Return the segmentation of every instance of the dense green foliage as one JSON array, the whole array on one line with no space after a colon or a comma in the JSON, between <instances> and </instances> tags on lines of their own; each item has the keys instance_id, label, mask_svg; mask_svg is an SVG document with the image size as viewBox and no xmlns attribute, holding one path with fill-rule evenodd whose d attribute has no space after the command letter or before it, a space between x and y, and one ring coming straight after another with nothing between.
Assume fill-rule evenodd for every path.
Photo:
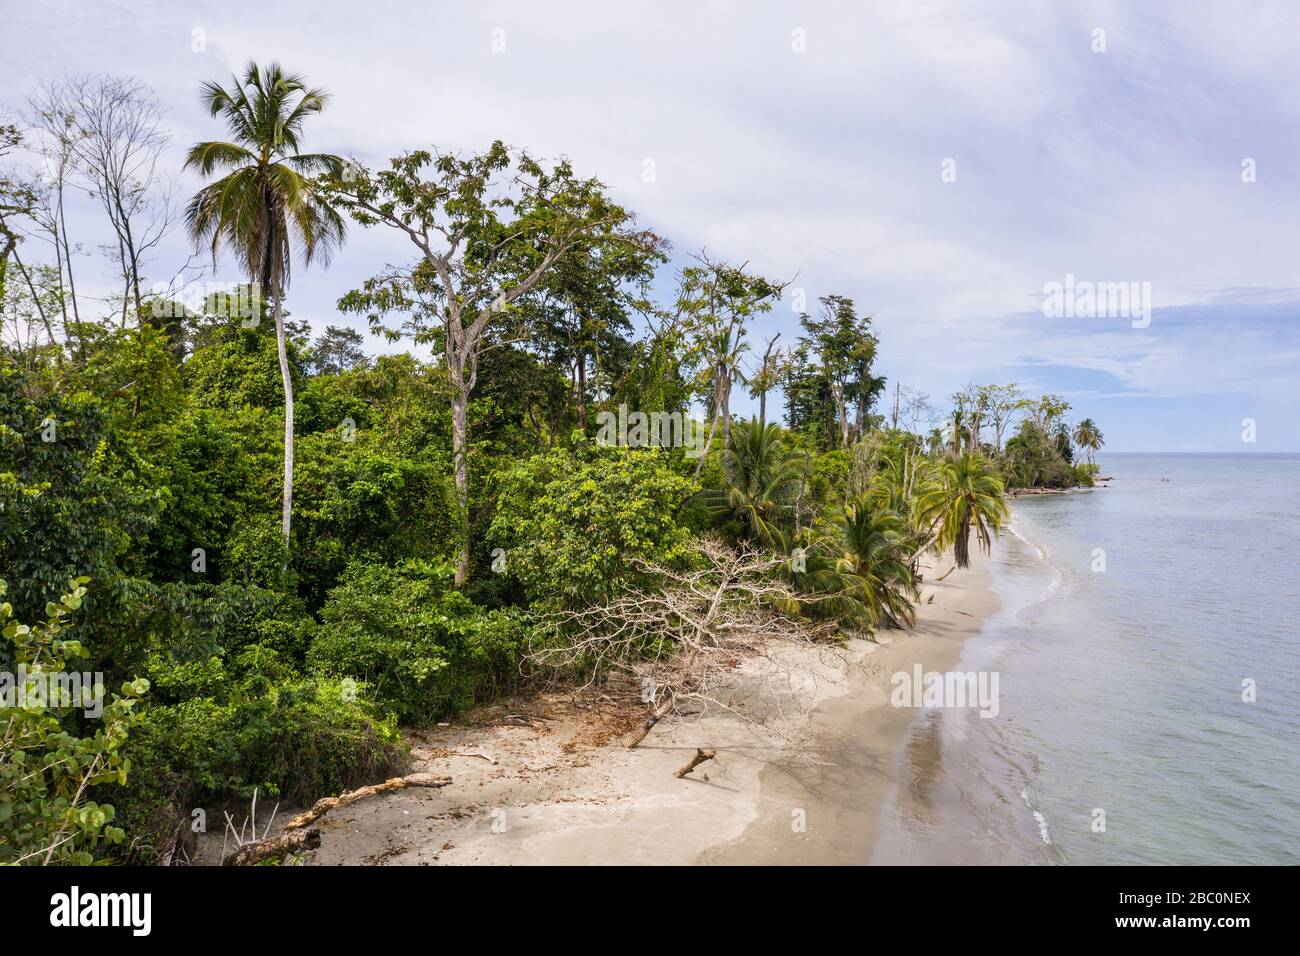
<instances>
[{"instance_id":1,"label":"dense green foliage","mask_svg":"<svg viewBox=\"0 0 1300 956\"><path fill-rule=\"evenodd\" d=\"M314 672L362 682L372 698L388 713L405 722L427 722L455 712L509 688L517 674L525 630L519 613L508 610L485 611L452 587L453 571L449 563L408 560L397 566L357 562L349 566L322 609L322 624L308 651L308 665Z\"/></svg>"},{"instance_id":2,"label":"dense green foliage","mask_svg":"<svg viewBox=\"0 0 1300 956\"><path fill-rule=\"evenodd\" d=\"M616 592L642 579L637 561L670 564L685 560L690 536L686 507L696 485L674 469L668 455L658 450L597 449L583 441L574 450L560 449L521 462L499 475L498 511L488 531L489 542L502 549L500 556L503 572L520 580L528 601L540 607L567 606L612 597Z\"/></svg>"}]
</instances>

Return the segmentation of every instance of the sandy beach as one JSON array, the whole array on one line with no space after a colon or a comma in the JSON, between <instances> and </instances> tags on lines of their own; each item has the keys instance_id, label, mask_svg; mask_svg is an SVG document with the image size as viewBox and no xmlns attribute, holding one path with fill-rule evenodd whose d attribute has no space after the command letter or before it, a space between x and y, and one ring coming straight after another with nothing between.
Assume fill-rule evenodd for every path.
<instances>
[{"instance_id":1,"label":"sandy beach","mask_svg":"<svg viewBox=\"0 0 1300 956\"><path fill-rule=\"evenodd\" d=\"M770 658L744 662L736 671L735 710L764 717L761 724L722 711L661 723L636 750L623 748L620 737L636 714L613 713L569 695L544 695L519 705L526 713L478 711L447 726L412 732L413 770L452 777L452 784L438 789L406 789L329 812L319 823L323 843L308 859L315 865L546 864L856 864L869 862L883 804L898 783L899 754L917 710L891 707L889 675L919 663L925 671L951 669L959 660L962 644L998 606L985 556L977 554L970 568L937 579L952 566L946 558L926 573L915 629L882 631L877 644L858 639L841 646L789 646ZM683 779L673 775L700 747L717 753Z\"/></svg>"}]
</instances>

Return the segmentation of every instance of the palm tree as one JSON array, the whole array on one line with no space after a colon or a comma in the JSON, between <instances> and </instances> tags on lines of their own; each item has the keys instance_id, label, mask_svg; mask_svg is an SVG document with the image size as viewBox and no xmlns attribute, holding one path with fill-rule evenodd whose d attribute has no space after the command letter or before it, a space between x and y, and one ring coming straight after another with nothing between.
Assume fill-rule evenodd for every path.
<instances>
[{"instance_id":1,"label":"palm tree","mask_svg":"<svg viewBox=\"0 0 1300 956\"><path fill-rule=\"evenodd\" d=\"M1089 465L1094 464L1094 453L1104 445L1104 437L1094 421L1090 418L1086 418L1075 426L1071 436L1074 444L1082 450L1087 450Z\"/></svg>"},{"instance_id":2,"label":"palm tree","mask_svg":"<svg viewBox=\"0 0 1300 956\"><path fill-rule=\"evenodd\" d=\"M916 581L908 560L908 530L905 520L894 511L873 506L870 496L863 494L832 514L822 534L815 541L806 584L812 590L830 595L821 609L851 619L858 619L870 626L910 624L915 620Z\"/></svg>"},{"instance_id":3,"label":"palm tree","mask_svg":"<svg viewBox=\"0 0 1300 956\"><path fill-rule=\"evenodd\" d=\"M773 423L764 425L754 421L736 423L722 457L725 488L704 491L703 497L716 516L737 517L744 524L746 538L756 544L784 551L787 543L785 532L795 518L795 509L803 483L802 456L786 446L781 427Z\"/></svg>"},{"instance_id":4,"label":"palm tree","mask_svg":"<svg viewBox=\"0 0 1300 956\"><path fill-rule=\"evenodd\" d=\"M979 545L986 553L990 552L992 539L1010 515L1003 497L1003 482L983 456L967 452L938 464L936 474L919 493L916 503L916 515L921 526L930 529L932 536L913 558L934 546L942 548L952 547L957 568L969 567L969 539L973 528Z\"/></svg>"},{"instance_id":5,"label":"palm tree","mask_svg":"<svg viewBox=\"0 0 1300 956\"><path fill-rule=\"evenodd\" d=\"M300 140L305 119L323 110L328 96L323 90L307 87L300 76L284 73L277 63L263 68L251 62L229 90L213 82L203 83L201 98L211 115L224 117L232 140L197 143L189 152L185 165L207 176L220 169L227 175L201 188L185 210L188 229L195 243L210 243L214 263L223 244L239 259L255 288L260 310L263 295L271 297L285 405L282 535L288 543L292 513L294 402L283 320L283 297L289 284L292 254L296 246L306 266L317 259L324 264L342 242L345 228L342 218L320 195L311 176L326 171L338 172L343 165L336 156L300 153Z\"/></svg>"}]
</instances>

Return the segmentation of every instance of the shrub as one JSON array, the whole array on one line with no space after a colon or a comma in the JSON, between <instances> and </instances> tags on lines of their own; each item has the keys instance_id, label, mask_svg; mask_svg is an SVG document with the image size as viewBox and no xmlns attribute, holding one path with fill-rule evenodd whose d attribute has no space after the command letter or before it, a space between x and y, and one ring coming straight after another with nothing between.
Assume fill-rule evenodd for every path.
<instances>
[{"instance_id":1,"label":"shrub","mask_svg":"<svg viewBox=\"0 0 1300 956\"><path fill-rule=\"evenodd\" d=\"M103 846L121 842L126 833L114 824L115 807L87 799L86 791L112 781L126 783L130 764L122 751L131 727L141 719L134 706L148 688L148 681L136 680L123 685L123 695L104 705L95 734L79 738L69 731L79 707L97 707L96 689L81 688L80 700L50 699L50 690L42 676L63 672L69 659L89 656L78 641L66 639L64 617L80 608L88 579L81 577L57 604L46 604L46 623L32 627L13 621L11 604L0 604L0 623L5 637L13 643L15 669L22 677L6 674L0 684L4 716L0 723L0 864L91 864ZM0 596L6 591L5 583L0 580Z\"/></svg>"},{"instance_id":2,"label":"shrub","mask_svg":"<svg viewBox=\"0 0 1300 956\"><path fill-rule=\"evenodd\" d=\"M1004 457L1000 465L1007 482L1010 486L1030 488L1036 487L1057 488L1068 487L1074 483L1074 471L1061 453L1059 442L1031 421L1025 420L1021 424L1016 435L1007 441Z\"/></svg>"},{"instance_id":3,"label":"shrub","mask_svg":"<svg viewBox=\"0 0 1300 956\"><path fill-rule=\"evenodd\" d=\"M407 770L410 756L392 720L381 717L355 686L341 681L297 678L278 682L254 674L231 688L228 698L197 697L169 706L152 708L132 737L129 752L135 769L127 786L114 789L122 823L134 838L126 856L134 862L152 862L181 826L189 827L193 810L235 800L246 802L255 788L264 796L287 802L306 802Z\"/></svg>"},{"instance_id":4,"label":"shrub","mask_svg":"<svg viewBox=\"0 0 1300 956\"><path fill-rule=\"evenodd\" d=\"M1094 463L1077 463L1072 466L1072 470L1074 477L1074 482L1078 487L1094 487L1094 478L1099 472L1099 466Z\"/></svg>"},{"instance_id":5,"label":"shrub","mask_svg":"<svg viewBox=\"0 0 1300 956\"><path fill-rule=\"evenodd\" d=\"M314 672L362 681L384 711L403 721L427 722L468 706L512 679L523 642L523 622L518 612L486 611L452 588L453 574L451 564L409 560L395 567L363 562L351 564L330 594L322 611L323 622L308 652L308 665Z\"/></svg>"},{"instance_id":6,"label":"shrub","mask_svg":"<svg viewBox=\"0 0 1300 956\"><path fill-rule=\"evenodd\" d=\"M607 600L623 588L643 583L636 559L665 564L683 563L690 554L690 528L683 507L698 486L675 471L670 456L659 450L596 449L583 443L574 451L559 449L520 462L500 476L499 509L488 531L491 545L505 549L506 572L521 581L530 602L537 607L576 606L595 600Z\"/></svg>"}]
</instances>

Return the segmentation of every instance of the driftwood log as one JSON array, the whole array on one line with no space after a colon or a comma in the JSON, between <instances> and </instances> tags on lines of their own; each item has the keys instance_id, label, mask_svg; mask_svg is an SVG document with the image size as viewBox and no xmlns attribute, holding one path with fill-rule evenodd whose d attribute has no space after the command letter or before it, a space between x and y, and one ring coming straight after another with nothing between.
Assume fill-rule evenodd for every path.
<instances>
[{"instance_id":1,"label":"driftwood log","mask_svg":"<svg viewBox=\"0 0 1300 956\"><path fill-rule=\"evenodd\" d=\"M331 810L348 806L371 796L412 787L428 787L439 788L452 783L451 778L427 773L416 773L403 777L391 778L383 783L362 787L337 796L319 799L308 811L291 818L277 836L245 844L223 859L222 866L250 865L296 852L318 848L322 842L319 829L308 827Z\"/></svg>"},{"instance_id":2,"label":"driftwood log","mask_svg":"<svg viewBox=\"0 0 1300 956\"><path fill-rule=\"evenodd\" d=\"M244 866L253 865L274 858L278 859L292 853L318 848L321 842L320 829L310 828L303 830L286 830L274 837L247 843L239 847L222 861L222 866Z\"/></svg>"},{"instance_id":3,"label":"driftwood log","mask_svg":"<svg viewBox=\"0 0 1300 956\"><path fill-rule=\"evenodd\" d=\"M417 773L402 777L391 778L382 783L363 787L343 793L337 797L328 797L318 800L311 809L292 818L284 827L286 831L299 829L314 822L331 810L348 806L371 796L412 787L427 787L438 788L448 785L452 782L451 778L427 773Z\"/></svg>"},{"instance_id":4,"label":"driftwood log","mask_svg":"<svg viewBox=\"0 0 1300 956\"><path fill-rule=\"evenodd\" d=\"M716 755L715 751L699 749L697 748L695 755L687 764L675 772L674 776L680 779L691 773L698 765L709 760L713 759Z\"/></svg>"}]
</instances>

